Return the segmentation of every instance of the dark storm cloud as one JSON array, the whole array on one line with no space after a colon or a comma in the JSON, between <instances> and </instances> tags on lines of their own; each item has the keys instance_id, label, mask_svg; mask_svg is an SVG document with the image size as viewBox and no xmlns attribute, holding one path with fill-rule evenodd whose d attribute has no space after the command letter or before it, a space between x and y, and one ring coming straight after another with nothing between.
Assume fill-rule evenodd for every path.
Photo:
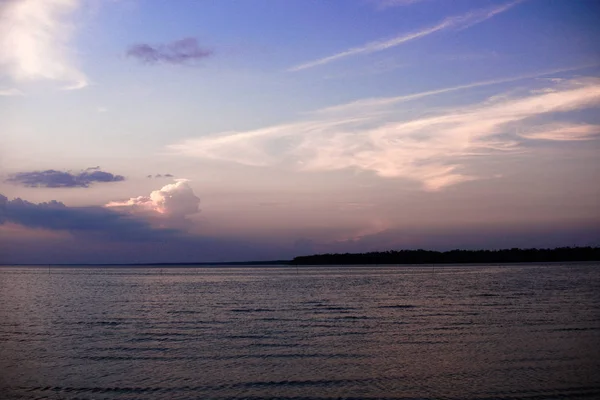
<instances>
[{"instance_id":1,"label":"dark storm cloud","mask_svg":"<svg viewBox=\"0 0 600 400\"><path fill-rule=\"evenodd\" d=\"M0 195L0 224L8 222L31 228L39 228L94 236L112 240L127 240L131 241L146 240L159 240L176 237L180 233L176 230L164 229L155 229L146 221L132 216L126 213L122 213L102 207L69 207L62 203L54 200L47 202L36 204L17 198L9 201L5 196Z\"/></svg>"},{"instance_id":2,"label":"dark storm cloud","mask_svg":"<svg viewBox=\"0 0 600 400\"><path fill-rule=\"evenodd\" d=\"M94 183L118 182L126 179L122 176L99 170L99 167L91 167L82 172L74 174L70 172L66 172L54 170L23 172L16 173L10 176L6 181L29 187L68 188L79 187L87 188Z\"/></svg>"},{"instance_id":3,"label":"dark storm cloud","mask_svg":"<svg viewBox=\"0 0 600 400\"><path fill-rule=\"evenodd\" d=\"M137 44L130 46L126 53L128 57L132 57L146 64L168 63L169 64L189 64L206 58L212 55L213 51L209 49L201 48L195 38L185 38L166 44L157 45L143 44Z\"/></svg>"}]
</instances>

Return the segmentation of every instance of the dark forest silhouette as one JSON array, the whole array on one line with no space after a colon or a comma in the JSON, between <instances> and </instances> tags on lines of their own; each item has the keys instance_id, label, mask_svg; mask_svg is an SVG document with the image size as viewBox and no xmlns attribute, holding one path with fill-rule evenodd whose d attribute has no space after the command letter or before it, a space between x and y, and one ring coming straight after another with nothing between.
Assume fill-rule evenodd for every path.
<instances>
[{"instance_id":1,"label":"dark forest silhouette","mask_svg":"<svg viewBox=\"0 0 600 400\"><path fill-rule=\"evenodd\" d=\"M552 249L521 249L517 248L497 250L453 250L444 252L425 250L406 250L362 253L324 254L296 257L290 262L297 265L368 264L437 264L458 263L462 264L471 263L509 263L595 261L600 261L600 247L564 247Z\"/></svg>"}]
</instances>

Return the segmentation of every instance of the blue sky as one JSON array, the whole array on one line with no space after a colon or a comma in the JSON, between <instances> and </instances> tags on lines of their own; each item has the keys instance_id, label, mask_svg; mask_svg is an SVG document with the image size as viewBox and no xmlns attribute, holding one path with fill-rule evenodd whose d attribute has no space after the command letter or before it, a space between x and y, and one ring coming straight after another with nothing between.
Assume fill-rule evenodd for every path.
<instances>
[{"instance_id":1,"label":"blue sky","mask_svg":"<svg viewBox=\"0 0 600 400\"><path fill-rule=\"evenodd\" d=\"M0 3L0 197L0 254L9 262L93 262L210 261L281 258L314 252L384 250L391 248L483 248L600 244L599 178L600 32L598 3L584 0L482 0L206 1L161 2L134 0L6 0ZM133 233L114 236L122 230Z\"/></svg>"}]
</instances>

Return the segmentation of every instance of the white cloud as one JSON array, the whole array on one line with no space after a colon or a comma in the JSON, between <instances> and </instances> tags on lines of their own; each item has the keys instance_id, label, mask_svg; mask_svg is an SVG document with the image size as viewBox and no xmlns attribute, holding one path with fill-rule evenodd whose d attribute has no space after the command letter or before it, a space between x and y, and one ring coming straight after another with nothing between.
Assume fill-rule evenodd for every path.
<instances>
[{"instance_id":1,"label":"white cloud","mask_svg":"<svg viewBox=\"0 0 600 400\"><path fill-rule=\"evenodd\" d=\"M151 192L149 196L139 196L123 201L116 201L110 202L105 206L118 208L136 213L143 213L151 217L158 217L157 220L162 227L181 227L182 224L187 225L187 217L199 212L200 199L194 194L193 190L186 179L177 179L175 183L169 184L164 186L160 189Z\"/></svg>"},{"instance_id":2,"label":"white cloud","mask_svg":"<svg viewBox=\"0 0 600 400\"><path fill-rule=\"evenodd\" d=\"M600 133L600 125L586 124L554 123L539 126L528 129L518 133L521 137L534 140L563 141L569 141L590 140Z\"/></svg>"},{"instance_id":3,"label":"white cloud","mask_svg":"<svg viewBox=\"0 0 600 400\"><path fill-rule=\"evenodd\" d=\"M16 81L54 80L66 83L65 89L78 89L87 86L87 78L74 64L68 45L73 32L73 26L68 20L78 8L80 0L2 0L0 4L0 73Z\"/></svg>"},{"instance_id":4,"label":"white cloud","mask_svg":"<svg viewBox=\"0 0 600 400\"><path fill-rule=\"evenodd\" d=\"M436 32L451 29L464 29L484 21L509 9L521 1L521 0L516 1L492 8L476 10L463 15L457 16L449 17L437 24L418 31L400 35L391 39L374 41L361 46L356 47L322 58L292 67L287 71L294 72L326 64L347 57L363 54L368 54L385 50L419 38L427 36Z\"/></svg>"},{"instance_id":5,"label":"white cloud","mask_svg":"<svg viewBox=\"0 0 600 400\"><path fill-rule=\"evenodd\" d=\"M23 94L24 93L15 88L11 88L9 89L0 89L0 96L22 96Z\"/></svg>"},{"instance_id":6,"label":"white cloud","mask_svg":"<svg viewBox=\"0 0 600 400\"><path fill-rule=\"evenodd\" d=\"M227 132L217 135L185 140L168 147L177 154L234 162L248 165L285 167L303 171L330 171L348 169L373 172L384 178L403 178L420 182L426 190L438 190L451 185L478 178L464 171L469 164L470 157L519 151L523 137L516 134L516 127L532 127L532 120L541 118L545 115L592 107L600 106L600 79L591 78L552 83L554 91L533 94L529 93L516 97L498 97L492 102L487 101L469 106L445 110L429 116L391 120L395 114L388 109L386 113L377 112L391 104L383 99L372 99L369 107L341 107L342 112L316 112L314 119L243 132ZM564 129L559 139L558 133L544 133L547 140L567 140L569 133L572 139L584 134L584 128Z\"/></svg>"}]
</instances>

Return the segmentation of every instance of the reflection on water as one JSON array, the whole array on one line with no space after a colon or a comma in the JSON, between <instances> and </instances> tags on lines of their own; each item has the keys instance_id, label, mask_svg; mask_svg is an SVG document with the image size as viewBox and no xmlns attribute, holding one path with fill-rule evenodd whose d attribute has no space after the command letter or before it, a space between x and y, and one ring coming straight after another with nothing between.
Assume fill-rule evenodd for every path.
<instances>
[{"instance_id":1,"label":"reflection on water","mask_svg":"<svg viewBox=\"0 0 600 400\"><path fill-rule=\"evenodd\" d=\"M323 267L158 269L154 268L56 268L0 267L0 398L92 399L283 398L329 399L338 398L422 398L493 399L600 398L600 285L600 265L545 265L442 267Z\"/></svg>"}]
</instances>

